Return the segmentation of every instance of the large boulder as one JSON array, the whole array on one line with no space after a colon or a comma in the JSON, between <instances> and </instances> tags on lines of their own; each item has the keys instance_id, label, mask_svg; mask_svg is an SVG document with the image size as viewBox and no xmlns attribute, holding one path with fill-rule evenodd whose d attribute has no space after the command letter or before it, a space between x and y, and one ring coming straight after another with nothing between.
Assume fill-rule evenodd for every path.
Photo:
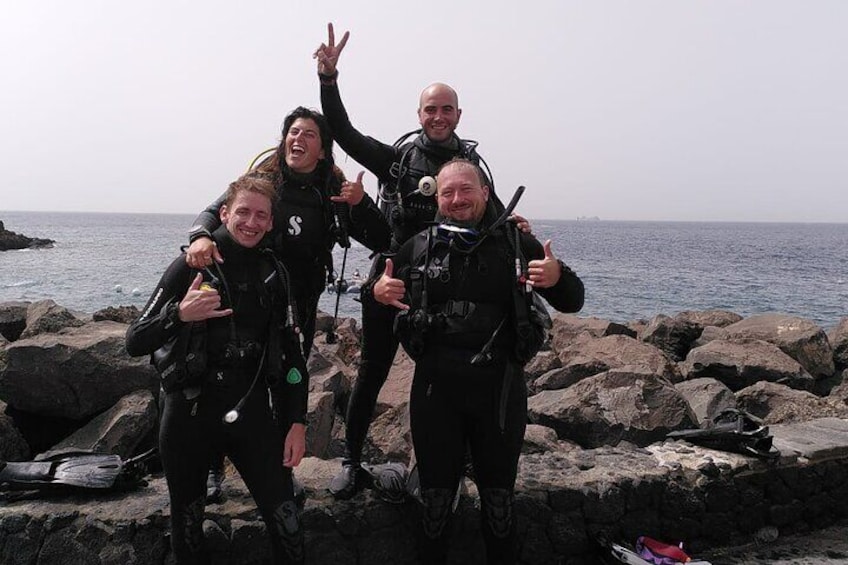
<instances>
[{"instance_id":1,"label":"large boulder","mask_svg":"<svg viewBox=\"0 0 848 565\"><path fill-rule=\"evenodd\" d=\"M8 302L0 303L0 334L9 341L14 341L18 339L26 327L27 311L31 302L19 301Z\"/></svg>"},{"instance_id":2,"label":"large boulder","mask_svg":"<svg viewBox=\"0 0 848 565\"><path fill-rule=\"evenodd\" d=\"M675 361L683 361L691 348L693 343L703 331L703 327L691 321L675 318L660 314L653 318L641 334L642 340L653 345L662 351L671 359Z\"/></svg>"},{"instance_id":3,"label":"large boulder","mask_svg":"<svg viewBox=\"0 0 848 565\"><path fill-rule=\"evenodd\" d=\"M408 402L398 406L392 406L375 418L369 430L369 453L371 461L385 461L383 460L410 462L413 449L409 415Z\"/></svg>"},{"instance_id":4,"label":"large boulder","mask_svg":"<svg viewBox=\"0 0 848 565\"><path fill-rule=\"evenodd\" d=\"M838 325L827 332L828 339L833 349L833 357L836 370L842 370L848 368L848 317L841 319Z\"/></svg>"},{"instance_id":5,"label":"large boulder","mask_svg":"<svg viewBox=\"0 0 848 565\"><path fill-rule=\"evenodd\" d=\"M317 392L308 394L307 415L307 432L306 439L307 449L306 456L325 457L330 444L334 417L334 395L330 392Z\"/></svg>"},{"instance_id":6,"label":"large boulder","mask_svg":"<svg viewBox=\"0 0 848 565\"><path fill-rule=\"evenodd\" d=\"M339 362L337 358L329 359L324 356L322 350L314 350L307 361L307 369L309 376L309 392L330 392L337 398L345 397L348 393L350 388L350 382L348 377L345 372L345 367Z\"/></svg>"},{"instance_id":7,"label":"large boulder","mask_svg":"<svg viewBox=\"0 0 848 565\"><path fill-rule=\"evenodd\" d=\"M759 340L737 341L713 340L705 345L692 350L681 365L681 370L687 380L708 377L718 380L735 392L759 381L784 382L790 387L807 391L812 388L814 380L800 364L774 344Z\"/></svg>"},{"instance_id":8,"label":"large boulder","mask_svg":"<svg viewBox=\"0 0 848 565\"><path fill-rule=\"evenodd\" d=\"M21 339L31 337L44 333L55 333L65 328L82 326L85 322L76 317L72 312L66 308L55 303L53 300L47 299L30 304L27 309L26 326L20 336Z\"/></svg>"},{"instance_id":9,"label":"large boulder","mask_svg":"<svg viewBox=\"0 0 848 565\"><path fill-rule=\"evenodd\" d=\"M542 453L548 451L557 451L559 448L559 440L556 433L553 429L543 426L535 424L528 424L526 428L522 448L522 454Z\"/></svg>"},{"instance_id":10,"label":"large boulder","mask_svg":"<svg viewBox=\"0 0 848 565\"><path fill-rule=\"evenodd\" d=\"M50 451L87 450L99 453L119 454L125 460L136 454L143 441L150 438L158 424L158 411L157 400L149 390L138 390L123 397L111 408L93 419L86 425L53 447Z\"/></svg>"},{"instance_id":11,"label":"large boulder","mask_svg":"<svg viewBox=\"0 0 848 565\"><path fill-rule=\"evenodd\" d=\"M691 323L703 328L710 326L721 327L725 327L742 320L744 318L736 313L724 310L707 310L705 311L682 311L673 317L677 320Z\"/></svg>"},{"instance_id":12,"label":"large boulder","mask_svg":"<svg viewBox=\"0 0 848 565\"><path fill-rule=\"evenodd\" d=\"M714 417L726 409L736 408L737 402L735 395L728 387L716 379L708 378L697 378L677 383L675 386L688 402L694 413L698 422L702 427L706 424L713 421Z\"/></svg>"},{"instance_id":13,"label":"large boulder","mask_svg":"<svg viewBox=\"0 0 848 565\"><path fill-rule=\"evenodd\" d=\"M353 318L340 318L333 326L333 318L319 312L316 333L313 346L313 352L317 350L328 358L337 357L343 364L355 366L359 364L361 332Z\"/></svg>"},{"instance_id":14,"label":"large boulder","mask_svg":"<svg viewBox=\"0 0 848 565\"><path fill-rule=\"evenodd\" d=\"M660 376L671 382L681 381L680 373L675 363L671 362L660 350L651 345L623 335L611 335L595 339L582 339L570 346L559 350L558 353L564 369L579 372L594 371L595 374L611 369L627 366L639 366L650 372Z\"/></svg>"},{"instance_id":15,"label":"large boulder","mask_svg":"<svg viewBox=\"0 0 848 565\"><path fill-rule=\"evenodd\" d=\"M582 334L596 338L612 335L626 335L636 338L636 333L625 325L593 317L585 318L571 314L555 313L552 317L553 323L551 344L555 351L568 347Z\"/></svg>"},{"instance_id":16,"label":"large boulder","mask_svg":"<svg viewBox=\"0 0 848 565\"><path fill-rule=\"evenodd\" d=\"M591 357L586 357L576 356L565 367L557 367L541 375L536 379L531 382L530 390L533 392L544 390L554 390L566 388L585 378L601 373L609 369L609 365L602 360Z\"/></svg>"},{"instance_id":17,"label":"large boulder","mask_svg":"<svg viewBox=\"0 0 848 565\"><path fill-rule=\"evenodd\" d=\"M383 386L380 390L377 400L376 413L379 414L389 409L404 406L408 403L409 399L415 367L415 364L402 348L399 348L392 365L388 376Z\"/></svg>"},{"instance_id":18,"label":"large boulder","mask_svg":"<svg viewBox=\"0 0 848 565\"><path fill-rule=\"evenodd\" d=\"M764 420L765 424L779 424L801 422L826 417L848 418L848 405L841 401L836 399L818 397L810 392L795 390L781 384L769 382L759 382L736 392L738 407Z\"/></svg>"},{"instance_id":19,"label":"large boulder","mask_svg":"<svg viewBox=\"0 0 848 565\"><path fill-rule=\"evenodd\" d=\"M834 401L843 403L848 405L848 369L843 369L839 375L839 383L830 390L828 396Z\"/></svg>"},{"instance_id":20,"label":"large boulder","mask_svg":"<svg viewBox=\"0 0 848 565\"><path fill-rule=\"evenodd\" d=\"M824 331L812 321L797 317L774 313L752 316L730 325L724 328L729 339L756 339L773 343L803 366L806 371L815 378L830 377L835 371L833 357L833 350Z\"/></svg>"},{"instance_id":21,"label":"large boulder","mask_svg":"<svg viewBox=\"0 0 848 565\"><path fill-rule=\"evenodd\" d=\"M29 459L30 455L30 449L23 435L14 423L13 419L5 414L6 406L4 402L0 401L0 461L23 461Z\"/></svg>"},{"instance_id":22,"label":"large boulder","mask_svg":"<svg viewBox=\"0 0 848 565\"><path fill-rule=\"evenodd\" d=\"M141 313L137 307L133 305L119 307L110 306L99 310L92 315L92 319L95 321L104 321L108 320L122 323L129 324L139 318Z\"/></svg>"},{"instance_id":23,"label":"large boulder","mask_svg":"<svg viewBox=\"0 0 848 565\"><path fill-rule=\"evenodd\" d=\"M561 366L561 362L555 352L548 350L546 351L541 351L534 356L524 367L524 371L526 379L531 382L543 374Z\"/></svg>"},{"instance_id":24,"label":"large boulder","mask_svg":"<svg viewBox=\"0 0 848 565\"><path fill-rule=\"evenodd\" d=\"M716 326L705 326L700 335L691 345L690 351L695 348L703 346L712 341L720 339L727 339L727 333L724 328Z\"/></svg>"},{"instance_id":25,"label":"large boulder","mask_svg":"<svg viewBox=\"0 0 848 565\"><path fill-rule=\"evenodd\" d=\"M16 409L33 414L79 420L92 416L112 406L123 396L139 389L158 391L158 376L145 358L130 358L124 349L126 326L115 322L89 322L81 327L67 328L60 333L41 334L31 338L21 339L7 346L4 358L0 358L0 397Z\"/></svg>"},{"instance_id":26,"label":"large boulder","mask_svg":"<svg viewBox=\"0 0 848 565\"><path fill-rule=\"evenodd\" d=\"M589 377L565 389L540 392L528 399L528 414L531 422L553 428L560 439L568 439L586 448L617 444L626 441L643 446L663 439L669 431L696 427L696 418L683 395L663 376L639 366L615 368L601 374Z\"/></svg>"}]
</instances>

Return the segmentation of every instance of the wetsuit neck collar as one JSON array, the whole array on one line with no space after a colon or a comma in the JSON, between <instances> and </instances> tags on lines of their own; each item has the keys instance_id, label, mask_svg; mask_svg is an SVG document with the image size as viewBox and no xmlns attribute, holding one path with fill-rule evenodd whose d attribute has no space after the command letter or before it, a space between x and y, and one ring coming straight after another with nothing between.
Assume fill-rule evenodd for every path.
<instances>
[{"instance_id":1,"label":"wetsuit neck collar","mask_svg":"<svg viewBox=\"0 0 848 565\"><path fill-rule=\"evenodd\" d=\"M255 247L251 248L244 247L234 239L225 225L221 225L212 234L215 241L222 255L228 263L236 262L238 263L250 261L258 257L261 253L262 244L261 243Z\"/></svg>"},{"instance_id":2,"label":"wetsuit neck collar","mask_svg":"<svg viewBox=\"0 0 848 565\"><path fill-rule=\"evenodd\" d=\"M450 136L447 140L440 142L432 141L422 132L415 140L415 145L423 151L434 155L438 155L444 158L449 158L457 155L461 149L461 141L455 133Z\"/></svg>"},{"instance_id":3,"label":"wetsuit neck collar","mask_svg":"<svg viewBox=\"0 0 848 565\"><path fill-rule=\"evenodd\" d=\"M324 166L322 161L320 161L314 170L308 173L299 173L294 171L283 161L281 168L282 174L285 184L296 187L317 186L316 182Z\"/></svg>"}]
</instances>

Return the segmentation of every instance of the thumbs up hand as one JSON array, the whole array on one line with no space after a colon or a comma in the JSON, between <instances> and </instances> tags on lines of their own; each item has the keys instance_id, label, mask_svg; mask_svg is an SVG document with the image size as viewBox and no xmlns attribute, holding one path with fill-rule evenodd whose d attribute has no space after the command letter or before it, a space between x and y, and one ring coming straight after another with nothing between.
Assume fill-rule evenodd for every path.
<instances>
[{"instance_id":1,"label":"thumbs up hand","mask_svg":"<svg viewBox=\"0 0 848 565\"><path fill-rule=\"evenodd\" d=\"M217 290L213 288L203 288L203 278L201 273L198 273L192 282L186 294L181 301L179 307L179 318L185 322L191 322L205 320L211 318L228 316L232 314L232 309L227 309L219 310L221 303L221 299Z\"/></svg>"},{"instance_id":2,"label":"thumbs up hand","mask_svg":"<svg viewBox=\"0 0 848 565\"><path fill-rule=\"evenodd\" d=\"M394 306L399 309L404 310L408 310L410 306L401 302L405 295L405 285L404 280L393 278L393 263L391 259L387 259L384 271L380 278L376 282L373 287L373 295L376 301L382 304Z\"/></svg>"},{"instance_id":3,"label":"thumbs up hand","mask_svg":"<svg viewBox=\"0 0 848 565\"><path fill-rule=\"evenodd\" d=\"M531 260L528 264L528 271L530 282L534 287L541 288L549 288L557 284L561 275L561 267L551 248L552 241L549 239L544 244L544 251L545 255L544 259Z\"/></svg>"}]
</instances>

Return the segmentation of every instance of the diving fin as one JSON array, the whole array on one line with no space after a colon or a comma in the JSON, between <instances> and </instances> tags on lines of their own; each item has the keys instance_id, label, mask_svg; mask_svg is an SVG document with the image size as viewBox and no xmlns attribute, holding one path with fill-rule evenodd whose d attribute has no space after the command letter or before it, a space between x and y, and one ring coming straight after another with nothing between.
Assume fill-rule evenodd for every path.
<instances>
[{"instance_id":1,"label":"diving fin","mask_svg":"<svg viewBox=\"0 0 848 565\"><path fill-rule=\"evenodd\" d=\"M6 462L0 469L0 490L38 490L59 487L70 487L100 490L110 489L118 485L134 484L141 481L141 476L146 473L145 461L152 455L151 451L124 462L119 455L84 452L63 452L42 459L26 462Z\"/></svg>"},{"instance_id":2,"label":"diving fin","mask_svg":"<svg viewBox=\"0 0 848 565\"><path fill-rule=\"evenodd\" d=\"M666 437L672 439L683 439L695 444L714 449L750 455L771 460L780 457L780 451L773 447L773 437L770 433L768 426L763 425L763 421L756 417L744 411L736 409L725 409L714 417L703 429L680 430L669 432Z\"/></svg>"}]
</instances>

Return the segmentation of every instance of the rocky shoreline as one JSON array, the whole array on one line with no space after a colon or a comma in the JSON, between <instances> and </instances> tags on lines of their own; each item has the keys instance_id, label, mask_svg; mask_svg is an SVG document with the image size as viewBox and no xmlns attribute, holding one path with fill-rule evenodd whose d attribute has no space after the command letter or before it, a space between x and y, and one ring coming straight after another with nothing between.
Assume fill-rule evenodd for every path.
<instances>
[{"instance_id":1,"label":"rocky shoreline","mask_svg":"<svg viewBox=\"0 0 848 565\"><path fill-rule=\"evenodd\" d=\"M842 385L848 363L848 318L826 331L807 320L776 313L743 318L727 311L685 312L625 323L556 314L549 346L526 367L530 419L518 479L516 502L523 563L596 563L594 541L597 536L628 542L641 535L685 543L695 557L712 548L823 529L848 517L848 384ZM0 399L6 405L0 417L0 460L18 461L69 448L115 453L126 459L153 445L157 419L157 377L145 359L130 359L122 349L126 323L138 313L133 308L111 309L84 319L51 301L0 303ZM389 505L367 492L347 502L335 502L324 489L338 468L343 446L342 412L359 359L359 331L354 320L341 320L334 345L318 336L310 361L308 457L296 472L308 492L304 512L310 563L412 563L418 504ZM65 493L44 498L12 497L0 508L0 560L4 563L84 563L167 563L167 494L161 474L153 473L146 486L119 493ZM264 530L236 473L229 474L225 501L208 507L206 526L220 563L263 563L263 546L253 542ZM371 461L409 461L411 454L407 402L413 364L400 353L382 393L366 451ZM725 408L739 408L763 420L781 456L773 460L710 449L665 437L670 431L702 428ZM480 563L482 552L475 487L469 478L453 524L457 534L452 563ZM322 314L319 331L326 332L333 319Z\"/></svg>"},{"instance_id":2,"label":"rocky shoreline","mask_svg":"<svg viewBox=\"0 0 848 565\"><path fill-rule=\"evenodd\" d=\"M0 220L0 251L14 250L30 248L37 248L52 247L55 241L49 239L37 238L31 238L5 229L4 223Z\"/></svg>"}]
</instances>

